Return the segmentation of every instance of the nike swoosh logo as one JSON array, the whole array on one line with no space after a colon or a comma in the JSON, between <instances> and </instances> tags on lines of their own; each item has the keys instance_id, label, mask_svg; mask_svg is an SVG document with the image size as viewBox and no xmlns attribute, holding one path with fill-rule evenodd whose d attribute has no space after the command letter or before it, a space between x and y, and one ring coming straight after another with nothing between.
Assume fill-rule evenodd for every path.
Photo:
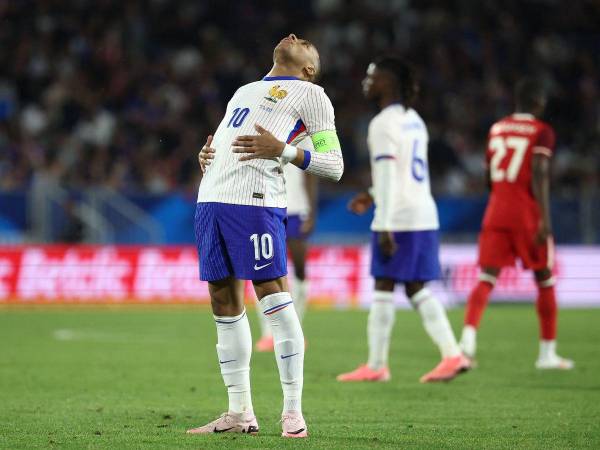
<instances>
[{"instance_id":1,"label":"nike swoosh logo","mask_svg":"<svg viewBox=\"0 0 600 450\"><path fill-rule=\"evenodd\" d=\"M236 361L237 360L232 360L220 361L219 359L219 363L221 364L225 364L227 363Z\"/></svg>"},{"instance_id":2,"label":"nike swoosh logo","mask_svg":"<svg viewBox=\"0 0 600 450\"><path fill-rule=\"evenodd\" d=\"M213 431L215 433L219 433L226 432L234 428L235 427L232 427L224 429L218 429L215 427Z\"/></svg>"},{"instance_id":3,"label":"nike swoosh logo","mask_svg":"<svg viewBox=\"0 0 600 450\"><path fill-rule=\"evenodd\" d=\"M254 266L254 270L260 270L272 264L272 262L266 264L265 265L259 266L256 264Z\"/></svg>"},{"instance_id":4,"label":"nike swoosh logo","mask_svg":"<svg viewBox=\"0 0 600 450\"><path fill-rule=\"evenodd\" d=\"M292 431L286 433L290 434L295 435L299 434L305 430L305 428L302 428L296 431Z\"/></svg>"},{"instance_id":5,"label":"nike swoosh logo","mask_svg":"<svg viewBox=\"0 0 600 450\"><path fill-rule=\"evenodd\" d=\"M295 354L285 355L281 355L280 358L282 359L286 359L299 354L300 353L293 353Z\"/></svg>"}]
</instances>

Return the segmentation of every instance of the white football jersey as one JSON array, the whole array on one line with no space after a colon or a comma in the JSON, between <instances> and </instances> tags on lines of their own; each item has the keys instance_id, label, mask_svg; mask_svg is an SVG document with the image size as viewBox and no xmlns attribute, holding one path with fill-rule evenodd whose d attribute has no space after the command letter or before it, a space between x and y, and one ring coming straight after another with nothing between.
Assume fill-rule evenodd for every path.
<instances>
[{"instance_id":1,"label":"white football jersey","mask_svg":"<svg viewBox=\"0 0 600 450\"><path fill-rule=\"evenodd\" d=\"M330 100L320 86L292 77L266 77L259 81L248 84L239 88L228 103L226 113L216 132L211 146L215 149L215 157L207 168L199 187L198 202L213 202L270 207L286 207L287 203L282 161L280 157L269 159L256 159L242 162L238 161L242 154L232 153L232 143L238 135L256 135L255 124L259 124L280 140L295 145L307 136L325 130L335 131L334 111Z\"/></svg>"},{"instance_id":2,"label":"white football jersey","mask_svg":"<svg viewBox=\"0 0 600 450\"><path fill-rule=\"evenodd\" d=\"M294 215L307 216L310 212L310 203L306 186L306 173L295 165L289 163L284 166L284 174L287 197L287 215ZM313 145L310 138L306 138L298 144L299 148L313 151Z\"/></svg>"},{"instance_id":3,"label":"white football jersey","mask_svg":"<svg viewBox=\"0 0 600 450\"><path fill-rule=\"evenodd\" d=\"M370 229L377 231L407 231L434 230L439 228L437 209L430 188L428 168L428 133L425 123L414 109L405 109L401 104L394 104L385 108L370 121L368 132L368 144L372 169L373 193L375 204L375 215Z\"/></svg>"}]
</instances>

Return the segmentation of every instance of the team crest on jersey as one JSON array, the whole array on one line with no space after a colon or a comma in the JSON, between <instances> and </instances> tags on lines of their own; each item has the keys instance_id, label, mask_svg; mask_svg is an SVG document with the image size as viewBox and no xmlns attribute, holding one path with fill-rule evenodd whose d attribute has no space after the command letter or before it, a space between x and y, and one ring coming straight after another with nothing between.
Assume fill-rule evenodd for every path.
<instances>
[{"instance_id":1,"label":"team crest on jersey","mask_svg":"<svg viewBox=\"0 0 600 450\"><path fill-rule=\"evenodd\" d=\"M275 85L270 88L268 95L269 96L263 97L267 100L276 104L278 100L280 100L284 99L287 95L287 91L282 89L281 90L279 85Z\"/></svg>"}]
</instances>

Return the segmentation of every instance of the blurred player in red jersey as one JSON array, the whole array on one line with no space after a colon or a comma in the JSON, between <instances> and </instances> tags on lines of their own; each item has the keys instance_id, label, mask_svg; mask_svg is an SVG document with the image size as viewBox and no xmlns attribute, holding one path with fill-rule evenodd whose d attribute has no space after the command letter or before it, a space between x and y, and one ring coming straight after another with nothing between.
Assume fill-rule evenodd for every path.
<instances>
[{"instance_id":1,"label":"blurred player in red jersey","mask_svg":"<svg viewBox=\"0 0 600 450\"><path fill-rule=\"evenodd\" d=\"M549 167L555 140L554 132L550 125L538 119L543 114L547 99L543 88L534 80L526 79L518 84L516 90L516 113L501 120L493 125L489 133L486 157L488 180L491 190L479 240L479 263L481 270L479 282L469 296L465 317L465 323L460 344L465 355L474 358L476 349L476 332L489 297L502 268L514 265L518 257L524 268L533 270L538 287L537 312L539 318L541 338L539 356L535 364L537 369L570 369L574 367L573 361L558 356L556 352L556 335L557 307L554 288L555 280L552 273L554 254L549 201Z\"/></svg>"}]
</instances>

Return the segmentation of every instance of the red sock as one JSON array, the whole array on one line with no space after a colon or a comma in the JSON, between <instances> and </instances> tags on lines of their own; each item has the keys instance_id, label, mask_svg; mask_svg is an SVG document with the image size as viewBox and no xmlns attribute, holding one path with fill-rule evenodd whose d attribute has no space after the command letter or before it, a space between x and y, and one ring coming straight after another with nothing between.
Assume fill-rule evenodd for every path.
<instances>
[{"instance_id":1,"label":"red sock","mask_svg":"<svg viewBox=\"0 0 600 450\"><path fill-rule=\"evenodd\" d=\"M469 325L477 328L481 320L484 311L487 305L489 296L493 288L492 284L486 281L479 281L475 288L472 291L468 299L465 315L465 325Z\"/></svg>"},{"instance_id":2,"label":"red sock","mask_svg":"<svg viewBox=\"0 0 600 450\"><path fill-rule=\"evenodd\" d=\"M554 286L544 287L538 286L538 296L536 306L538 316L540 324L540 335L542 340L552 340L556 339L557 308Z\"/></svg>"}]
</instances>

